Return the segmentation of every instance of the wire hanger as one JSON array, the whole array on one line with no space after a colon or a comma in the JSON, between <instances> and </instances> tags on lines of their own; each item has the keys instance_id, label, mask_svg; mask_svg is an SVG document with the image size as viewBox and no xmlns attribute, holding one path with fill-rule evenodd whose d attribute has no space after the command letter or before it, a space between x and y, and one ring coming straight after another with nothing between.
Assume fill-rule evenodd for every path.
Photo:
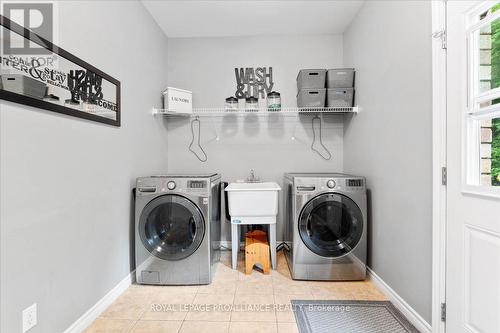
<instances>
[{"instance_id":1,"label":"wire hanger","mask_svg":"<svg viewBox=\"0 0 500 333\"><path fill-rule=\"evenodd\" d=\"M315 115L312 119L312 123L313 141L311 145L311 149L312 151L317 153L319 156L325 160L330 160L332 156L332 155L325 145L323 144L322 137L322 119L317 115ZM315 149L316 139L315 120L319 120L319 136L318 134L319 139L318 142L320 147L316 148ZM323 150L323 152L322 153L319 149Z\"/></svg>"},{"instance_id":2,"label":"wire hanger","mask_svg":"<svg viewBox=\"0 0 500 333\"><path fill-rule=\"evenodd\" d=\"M191 121L191 130L192 138L191 142L189 146L189 151L190 151L195 155L198 160L202 162L206 162L208 158L202 146L200 141L201 139L201 123L198 116L196 116L196 118ZM197 124L198 128L197 138L197 142L198 143L194 144L195 140L195 134L194 125ZM197 151L193 149L193 146L197 147Z\"/></svg>"}]
</instances>

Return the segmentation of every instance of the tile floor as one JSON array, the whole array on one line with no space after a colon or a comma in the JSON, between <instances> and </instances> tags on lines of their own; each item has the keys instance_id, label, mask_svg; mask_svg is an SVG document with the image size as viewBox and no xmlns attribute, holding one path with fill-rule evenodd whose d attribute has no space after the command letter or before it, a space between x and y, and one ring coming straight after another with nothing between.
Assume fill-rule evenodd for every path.
<instances>
[{"instance_id":1,"label":"tile floor","mask_svg":"<svg viewBox=\"0 0 500 333\"><path fill-rule=\"evenodd\" d=\"M131 285L84 333L113 332L126 333L204 333L234 332L241 333L253 332L264 333L291 333L298 332L294 315L289 307L291 299L310 300L340 299L354 300L385 300L384 296L371 281L349 282L292 281L283 252L278 253L278 269L267 276L255 271L250 275L244 275L243 252L239 259L237 271L231 270L231 252L222 252L221 261L218 265L213 283L209 285L199 286L153 286ZM241 307L226 311L222 309L210 309L210 311L197 311L193 308L198 304L232 304ZM264 311L247 311L243 308L245 304L254 306L271 305L260 309ZM192 303L191 310L187 307ZM273 304L281 305L276 308Z\"/></svg>"}]
</instances>

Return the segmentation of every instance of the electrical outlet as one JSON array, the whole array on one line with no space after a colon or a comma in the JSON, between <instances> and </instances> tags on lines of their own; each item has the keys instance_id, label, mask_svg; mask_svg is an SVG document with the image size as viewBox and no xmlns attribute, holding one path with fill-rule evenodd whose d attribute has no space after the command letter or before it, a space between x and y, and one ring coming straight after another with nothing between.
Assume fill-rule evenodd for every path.
<instances>
[{"instance_id":1,"label":"electrical outlet","mask_svg":"<svg viewBox=\"0 0 500 333\"><path fill-rule=\"evenodd\" d=\"M37 304L35 303L23 310L22 315L22 325L23 327L22 332L25 333L37 324Z\"/></svg>"}]
</instances>

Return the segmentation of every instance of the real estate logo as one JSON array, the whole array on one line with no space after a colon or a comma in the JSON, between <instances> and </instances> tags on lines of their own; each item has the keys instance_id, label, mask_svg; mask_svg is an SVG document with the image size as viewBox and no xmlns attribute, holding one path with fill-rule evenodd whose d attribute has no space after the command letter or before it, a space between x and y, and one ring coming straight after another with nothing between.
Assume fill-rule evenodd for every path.
<instances>
[{"instance_id":1,"label":"real estate logo","mask_svg":"<svg viewBox=\"0 0 500 333\"><path fill-rule=\"evenodd\" d=\"M53 41L54 29L54 12L52 3L27 3L9 2L3 4L2 9L3 16L20 25L28 29L32 32L48 40ZM8 29L3 29L3 53L14 55L43 55L50 54L52 52L35 43L31 43L27 38L20 38L13 32Z\"/></svg>"}]
</instances>

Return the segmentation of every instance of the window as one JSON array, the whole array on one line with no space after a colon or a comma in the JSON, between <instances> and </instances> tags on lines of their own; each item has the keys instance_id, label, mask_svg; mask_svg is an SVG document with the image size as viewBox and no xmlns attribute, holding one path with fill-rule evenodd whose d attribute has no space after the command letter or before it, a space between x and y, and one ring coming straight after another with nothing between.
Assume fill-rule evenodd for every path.
<instances>
[{"instance_id":1,"label":"window","mask_svg":"<svg viewBox=\"0 0 500 333\"><path fill-rule=\"evenodd\" d=\"M469 52L469 100L466 120L467 134L466 147L466 158L467 164L466 181L467 185L487 187L500 186L500 2L476 14L472 15L469 24L468 36Z\"/></svg>"}]
</instances>

